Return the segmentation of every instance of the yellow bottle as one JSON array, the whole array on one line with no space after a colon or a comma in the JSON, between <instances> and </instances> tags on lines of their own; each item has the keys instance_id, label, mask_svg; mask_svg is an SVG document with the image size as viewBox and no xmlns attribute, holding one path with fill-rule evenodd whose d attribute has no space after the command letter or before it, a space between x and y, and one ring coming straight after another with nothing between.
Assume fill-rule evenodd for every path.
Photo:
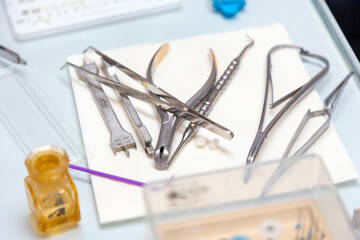
<instances>
[{"instance_id":1,"label":"yellow bottle","mask_svg":"<svg viewBox=\"0 0 360 240\"><path fill-rule=\"evenodd\" d=\"M74 184L68 172L68 164L69 160L64 149L49 145L34 150L30 153L25 162L29 174L24 180L28 204L40 232L44 233L57 229L61 226L76 222L80 220L80 213L77 192Z\"/></svg>"}]
</instances>

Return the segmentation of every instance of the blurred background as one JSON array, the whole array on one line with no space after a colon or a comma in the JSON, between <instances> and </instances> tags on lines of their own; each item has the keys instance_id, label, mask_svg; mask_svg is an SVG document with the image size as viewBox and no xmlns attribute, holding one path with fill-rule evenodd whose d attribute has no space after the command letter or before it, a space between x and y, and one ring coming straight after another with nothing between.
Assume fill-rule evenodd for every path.
<instances>
[{"instance_id":1,"label":"blurred background","mask_svg":"<svg viewBox=\"0 0 360 240\"><path fill-rule=\"evenodd\" d=\"M360 0L326 0L326 1L330 8L338 23L346 37L353 49L358 59L360 59Z\"/></svg>"}]
</instances>

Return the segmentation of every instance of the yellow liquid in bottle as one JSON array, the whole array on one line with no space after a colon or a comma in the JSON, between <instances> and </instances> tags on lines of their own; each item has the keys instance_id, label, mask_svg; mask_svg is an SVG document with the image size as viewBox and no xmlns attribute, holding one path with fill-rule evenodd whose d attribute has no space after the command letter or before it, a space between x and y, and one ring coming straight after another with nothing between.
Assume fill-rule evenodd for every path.
<instances>
[{"instance_id":1,"label":"yellow liquid in bottle","mask_svg":"<svg viewBox=\"0 0 360 240\"><path fill-rule=\"evenodd\" d=\"M77 192L72 180L67 171L68 169L68 158L64 150L53 146L46 146L32 151L25 162L29 175L24 179L27 196L28 204L40 232L48 232L57 229L62 226L70 223L74 223L80 220L80 213Z\"/></svg>"}]
</instances>

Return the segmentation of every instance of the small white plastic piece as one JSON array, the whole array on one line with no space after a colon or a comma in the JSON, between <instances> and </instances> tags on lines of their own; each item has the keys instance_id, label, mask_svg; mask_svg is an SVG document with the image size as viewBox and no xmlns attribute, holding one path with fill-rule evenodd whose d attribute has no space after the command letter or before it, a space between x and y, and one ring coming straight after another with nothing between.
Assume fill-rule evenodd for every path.
<instances>
[{"instance_id":1,"label":"small white plastic piece","mask_svg":"<svg viewBox=\"0 0 360 240\"><path fill-rule=\"evenodd\" d=\"M214 150L219 147L220 140L218 138L214 138L210 143L209 145L210 149Z\"/></svg>"},{"instance_id":2,"label":"small white plastic piece","mask_svg":"<svg viewBox=\"0 0 360 240\"><path fill-rule=\"evenodd\" d=\"M203 137L197 137L196 140L196 146L200 148L203 148L206 144L206 139Z\"/></svg>"}]
</instances>

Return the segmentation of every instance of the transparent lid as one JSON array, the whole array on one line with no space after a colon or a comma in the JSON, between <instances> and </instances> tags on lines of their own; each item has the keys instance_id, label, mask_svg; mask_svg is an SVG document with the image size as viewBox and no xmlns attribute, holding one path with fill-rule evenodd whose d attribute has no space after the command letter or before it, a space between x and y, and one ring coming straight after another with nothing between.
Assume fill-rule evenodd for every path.
<instances>
[{"instance_id":1,"label":"transparent lid","mask_svg":"<svg viewBox=\"0 0 360 240\"><path fill-rule=\"evenodd\" d=\"M85 153L81 134L77 130L76 123L69 123L57 110L51 99L41 88L36 81L31 75L26 66L22 64L17 64L0 57L0 124L4 125L19 146L23 151L25 155L29 154L31 150L49 144L63 148L67 153L71 162L81 162L85 164Z\"/></svg>"}]
</instances>

